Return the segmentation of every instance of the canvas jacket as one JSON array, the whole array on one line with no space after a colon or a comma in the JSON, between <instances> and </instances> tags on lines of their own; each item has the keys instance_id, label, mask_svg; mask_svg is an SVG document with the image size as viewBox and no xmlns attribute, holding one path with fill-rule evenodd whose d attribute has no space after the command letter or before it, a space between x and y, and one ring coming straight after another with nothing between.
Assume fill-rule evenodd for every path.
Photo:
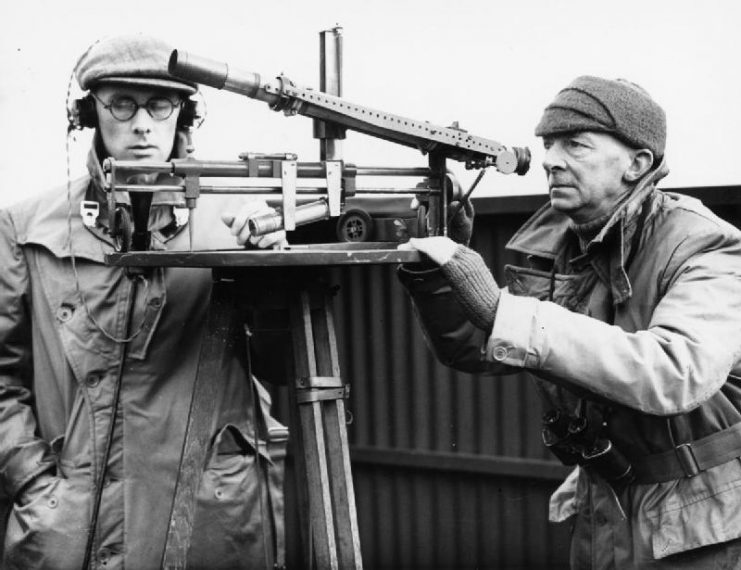
<instances>
[{"instance_id":1,"label":"canvas jacket","mask_svg":"<svg viewBox=\"0 0 741 570\"><path fill-rule=\"evenodd\" d=\"M537 378L547 408L573 409L584 400L609 407L603 433L631 460L669 450L741 422L741 232L714 215L697 200L656 190L655 183L666 171L661 166L637 187L592 241L582 248L566 217L545 205L514 236L507 247L528 257L528 267L506 267L507 290L502 291L492 331L482 331L469 323L440 273L401 270L400 277L409 290L429 343L443 363L466 371L500 374L526 369ZM571 562L574 568L652 568L663 559L669 568L679 567L680 558L702 547L741 537L741 464L737 458L693 476L659 483L633 484L618 497L606 481L585 469L577 469L552 497L551 519L561 521L577 513Z\"/></svg>"},{"instance_id":2,"label":"canvas jacket","mask_svg":"<svg viewBox=\"0 0 741 570\"><path fill-rule=\"evenodd\" d=\"M54 475L53 482L27 505L12 504L4 544L3 568L81 568L92 509L93 480L100 469L116 380L121 375L121 397L93 555L95 568L160 568L212 281L210 269L158 267L137 280L128 277L124 269L104 264L104 255L114 251L106 226L106 207L100 184L101 171L94 152L88 161L91 175L60 188L0 212L0 479L8 498L15 498L25 484L45 470ZM255 442L271 428L281 427L269 414L270 396L258 383L259 403L254 405L245 364L243 341L229 347L222 364L222 396L213 425L207 464L200 486L189 563L192 568L264 568L273 561L263 544L274 542L273 527L282 508L281 482L284 447ZM176 197L164 195L156 197L150 222L154 249L187 249L189 245L183 218L176 219L174 206L182 205ZM205 200L196 208L196 249L235 247L234 239L217 216L225 206ZM101 214L97 227L84 227L79 213L82 198L100 202ZM269 473L258 476L255 448L259 446ZM266 512L260 503L274 507Z\"/></svg>"}]
</instances>

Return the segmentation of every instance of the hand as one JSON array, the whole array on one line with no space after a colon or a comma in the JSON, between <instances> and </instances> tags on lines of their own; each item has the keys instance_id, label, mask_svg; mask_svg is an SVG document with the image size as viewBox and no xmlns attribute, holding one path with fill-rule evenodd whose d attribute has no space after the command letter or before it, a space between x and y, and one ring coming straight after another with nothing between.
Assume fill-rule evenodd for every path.
<instances>
[{"instance_id":1,"label":"hand","mask_svg":"<svg viewBox=\"0 0 741 570\"><path fill-rule=\"evenodd\" d=\"M467 199L461 205L461 201L453 201L448 204L448 215L452 215L448 223L448 236L455 242L468 246L472 235L475 211L471 201ZM410 203L410 209L416 211L420 205L420 200L415 196Z\"/></svg>"},{"instance_id":2,"label":"hand","mask_svg":"<svg viewBox=\"0 0 741 570\"><path fill-rule=\"evenodd\" d=\"M238 245L243 246L249 243L264 249L270 247L274 249L281 249L288 245L286 237L286 232L282 230L259 236L252 236L247 222L249 218L259 215L276 212L274 208L269 207L265 201L255 199L249 201L242 205L236 213L230 212L224 212L221 216L222 221L230 228L231 234L236 237Z\"/></svg>"},{"instance_id":3,"label":"hand","mask_svg":"<svg viewBox=\"0 0 741 570\"><path fill-rule=\"evenodd\" d=\"M404 251L418 251L424 254L439 266L445 265L453 256L459 245L448 237L440 236L422 238L412 238L407 242L399 245L397 249Z\"/></svg>"},{"instance_id":4,"label":"hand","mask_svg":"<svg viewBox=\"0 0 741 570\"><path fill-rule=\"evenodd\" d=\"M467 246L469 245L473 229L474 209L472 202L467 199L462 203L458 201L454 201L449 204L449 213L455 213L448 223L448 236L456 242Z\"/></svg>"}]
</instances>

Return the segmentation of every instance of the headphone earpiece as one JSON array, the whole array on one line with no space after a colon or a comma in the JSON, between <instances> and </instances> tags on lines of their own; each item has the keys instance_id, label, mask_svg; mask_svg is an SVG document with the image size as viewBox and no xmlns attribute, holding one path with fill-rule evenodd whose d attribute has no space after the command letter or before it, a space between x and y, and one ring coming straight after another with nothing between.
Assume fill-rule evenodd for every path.
<instances>
[{"instance_id":1,"label":"headphone earpiece","mask_svg":"<svg viewBox=\"0 0 741 570\"><path fill-rule=\"evenodd\" d=\"M96 128L98 123L95 101L92 95L89 94L82 98L73 100L71 105L68 109L68 114L69 130L80 130L84 128Z\"/></svg>"},{"instance_id":2,"label":"headphone earpiece","mask_svg":"<svg viewBox=\"0 0 741 570\"><path fill-rule=\"evenodd\" d=\"M202 99L193 99L189 98L184 100L178 118L177 124L179 128L196 128L200 127L205 118L205 105Z\"/></svg>"}]
</instances>

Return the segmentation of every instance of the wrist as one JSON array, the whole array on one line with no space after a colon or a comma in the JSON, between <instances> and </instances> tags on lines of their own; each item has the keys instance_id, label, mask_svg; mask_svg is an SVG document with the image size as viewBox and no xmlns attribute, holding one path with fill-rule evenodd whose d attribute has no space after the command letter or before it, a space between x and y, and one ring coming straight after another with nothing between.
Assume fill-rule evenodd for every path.
<instances>
[{"instance_id":1,"label":"wrist","mask_svg":"<svg viewBox=\"0 0 741 570\"><path fill-rule=\"evenodd\" d=\"M440 268L450 284L456 298L463 308L470 321L479 328L487 332L492 330L500 294L500 289L482 257L474 251L464 246L459 245L450 260Z\"/></svg>"}]
</instances>

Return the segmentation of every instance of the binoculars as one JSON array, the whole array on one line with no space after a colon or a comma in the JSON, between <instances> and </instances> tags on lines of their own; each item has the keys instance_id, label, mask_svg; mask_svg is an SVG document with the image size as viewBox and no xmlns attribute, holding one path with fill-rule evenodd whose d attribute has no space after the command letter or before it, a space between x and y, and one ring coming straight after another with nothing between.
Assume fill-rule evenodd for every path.
<instances>
[{"instance_id":1,"label":"binoculars","mask_svg":"<svg viewBox=\"0 0 741 570\"><path fill-rule=\"evenodd\" d=\"M631 463L614 445L610 440L600 435L601 425L595 425L583 416L571 416L559 410L549 410L543 416L542 439L547 448L565 465L578 465L593 470L615 487L629 485L635 477Z\"/></svg>"}]
</instances>

